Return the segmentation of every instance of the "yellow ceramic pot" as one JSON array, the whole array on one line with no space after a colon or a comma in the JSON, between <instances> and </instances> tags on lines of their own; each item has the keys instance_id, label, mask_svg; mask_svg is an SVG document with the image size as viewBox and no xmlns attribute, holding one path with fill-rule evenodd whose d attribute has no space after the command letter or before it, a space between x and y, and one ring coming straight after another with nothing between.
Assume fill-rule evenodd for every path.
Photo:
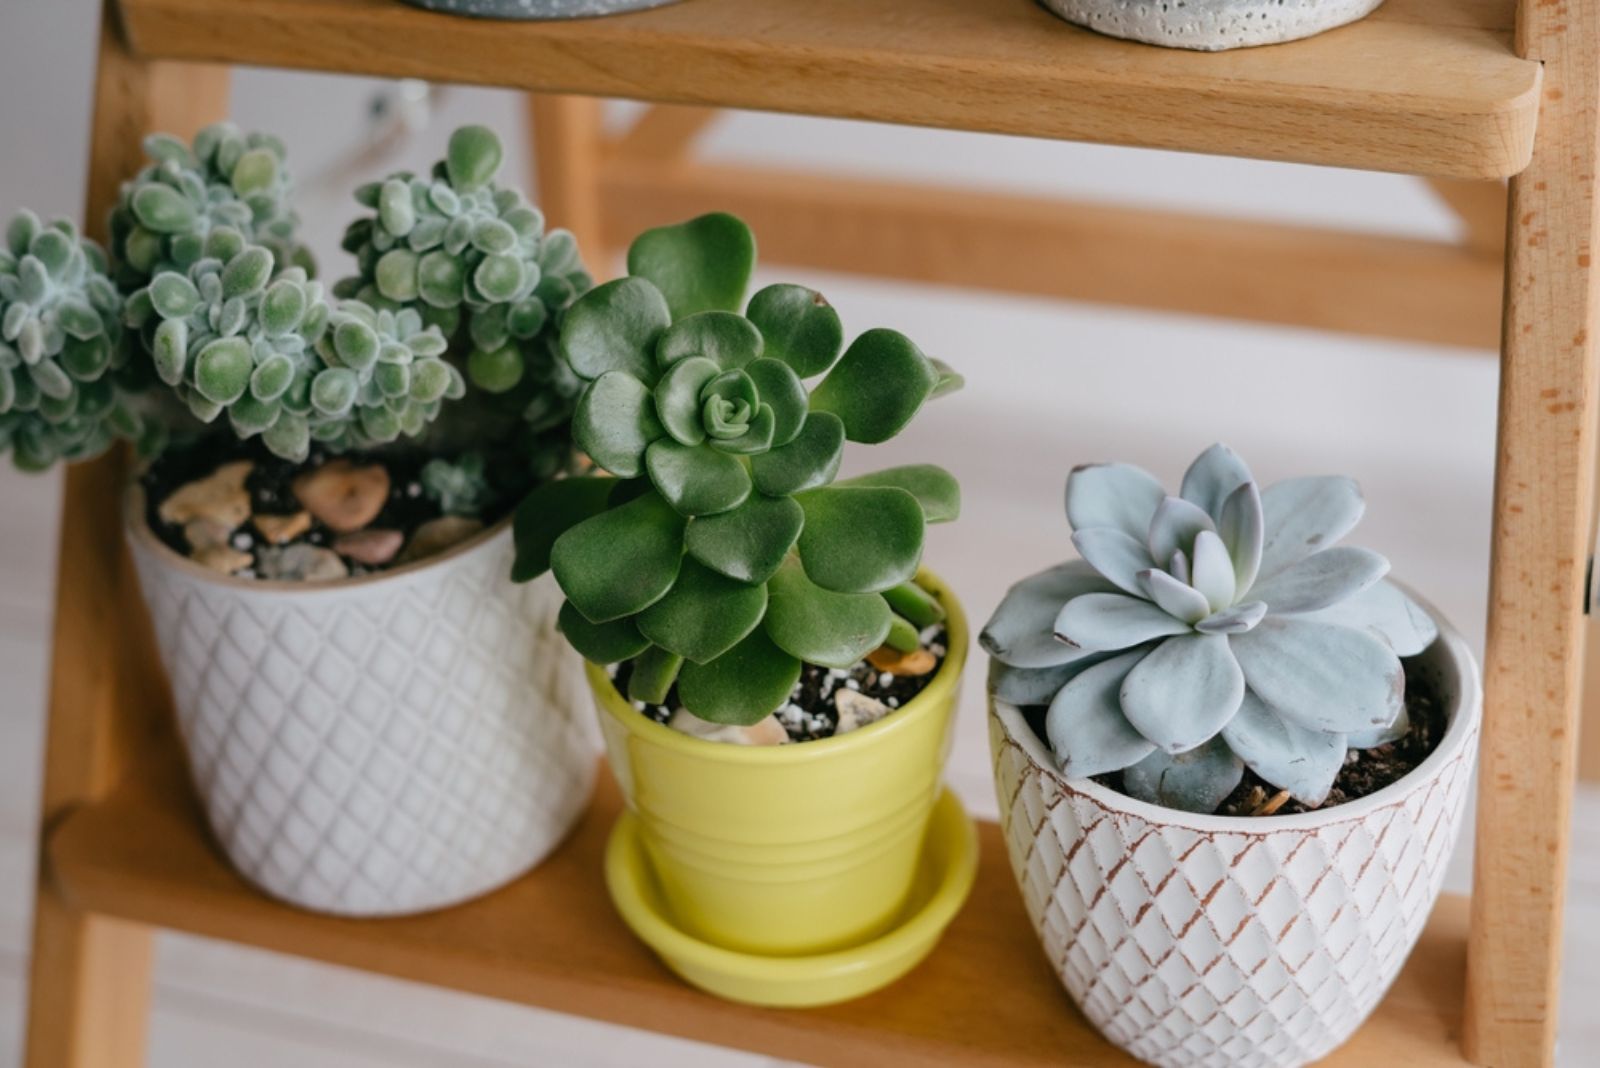
<instances>
[{"instance_id":1,"label":"yellow ceramic pot","mask_svg":"<svg viewBox=\"0 0 1600 1068\"><path fill-rule=\"evenodd\" d=\"M969 635L959 604L937 577L925 573L918 579L947 609L947 656L934 679L913 701L876 723L839 737L779 747L746 747L697 739L662 726L642 715L617 691L603 668L589 664L588 673L612 767L637 824L636 831L675 926L695 938L737 952L773 956L815 955L859 945L884 933L901 919L914 885L930 817L939 794Z\"/></svg>"}]
</instances>

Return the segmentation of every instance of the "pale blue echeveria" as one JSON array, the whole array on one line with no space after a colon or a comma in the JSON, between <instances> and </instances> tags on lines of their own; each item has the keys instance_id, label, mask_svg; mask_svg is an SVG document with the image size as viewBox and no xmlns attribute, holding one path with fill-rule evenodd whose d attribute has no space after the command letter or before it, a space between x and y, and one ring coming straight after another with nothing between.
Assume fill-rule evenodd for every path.
<instances>
[{"instance_id":1,"label":"pale blue echeveria","mask_svg":"<svg viewBox=\"0 0 1600 1068\"><path fill-rule=\"evenodd\" d=\"M1438 635L1430 616L1385 577L1389 563L1370 550L1336 545L1360 520L1365 504L1354 481L1336 477L1296 478L1260 489L1241 458L1218 444L1195 460L1174 497L1144 470L1124 463L1078 467L1068 478L1065 507L1081 559L1046 570L1014 585L980 637L995 661L990 681L996 698L1017 705L1049 705L1045 732L1064 773L1076 777L1121 771L1125 790L1143 799L1193 811L1213 811L1238 784L1246 767L1309 806L1323 802L1349 750L1392 740L1405 732L1403 657L1421 653Z\"/></svg>"}]
</instances>

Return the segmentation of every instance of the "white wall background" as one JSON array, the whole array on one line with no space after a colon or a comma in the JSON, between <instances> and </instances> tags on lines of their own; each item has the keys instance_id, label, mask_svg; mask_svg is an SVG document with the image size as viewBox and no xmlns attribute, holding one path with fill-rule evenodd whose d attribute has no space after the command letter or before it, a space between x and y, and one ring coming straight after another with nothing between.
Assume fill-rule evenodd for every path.
<instances>
[{"instance_id":1,"label":"white wall background","mask_svg":"<svg viewBox=\"0 0 1600 1068\"><path fill-rule=\"evenodd\" d=\"M1059 493L1069 466L1098 458L1136 461L1174 482L1191 456L1216 439L1239 448L1265 481L1300 473L1348 473L1363 482L1370 508L1359 541L1389 555L1398 574L1428 593L1480 647L1485 604L1496 365L1485 353L782 271L826 290L852 331L883 324L905 330L967 374L968 390L931 407L898 442L853 457L855 468L924 458L945 464L964 480L967 512L961 524L933 530L927 559L962 591L975 622L981 622L1013 579L1070 555ZM172 935L162 939L152 1064L257 1066L754 1065L764 1060ZM980 185L1428 236L1450 236L1456 224L1418 181L1394 176L761 115L727 118L705 142L713 156L963 185ZM17 1063L58 490L55 477L29 479L0 469L0 1066ZM94 0L3 0L0 4L0 217L25 204L44 215L80 215L97 4ZM369 106L387 84L366 79L239 71L232 110L240 124L281 134L302 182L302 212L328 278L344 272L337 240L353 209L347 192L359 179L338 167L365 135ZM512 148L508 181L526 180L522 99L514 93L455 87L440 95L432 124L383 169L427 166L458 122L494 125ZM951 777L975 811L992 815L979 670L970 676ZM1596 833L1579 820L1588 903L1578 934L1600 949ZM1594 951L1570 954L1569 987L1600 990L1600 965ZM1451 884L1466 889L1464 855Z\"/></svg>"}]
</instances>

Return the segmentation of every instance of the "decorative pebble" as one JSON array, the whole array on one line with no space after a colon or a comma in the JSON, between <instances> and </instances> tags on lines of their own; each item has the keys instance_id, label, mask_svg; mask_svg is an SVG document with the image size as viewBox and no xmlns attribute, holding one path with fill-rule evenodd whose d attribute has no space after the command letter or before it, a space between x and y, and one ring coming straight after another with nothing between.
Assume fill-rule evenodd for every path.
<instances>
[{"instance_id":1,"label":"decorative pebble","mask_svg":"<svg viewBox=\"0 0 1600 1068\"><path fill-rule=\"evenodd\" d=\"M232 574L250 566L254 562L251 554L237 551L225 543L198 550L192 554L192 558L203 566L227 574Z\"/></svg>"},{"instance_id":2,"label":"decorative pebble","mask_svg":"<svg viewBox=\"0 0 1600 1068\"><path fill-rule=\"evenodd\" d=\"M877 669L895 675L917 677L930 673L937 667L938 661L935 655L927 649L919 649L909 653L903 653L886 645L870 653L867 659Z\"/></svg>"},{"instance_id":3,"label":"decorative pebble","mask_svg":"<svg viewBox=\"0 0 1600 1068\"><path fill-rule=\"evenodd\" d=\"M789 733L774 714L750 726L738 726L714 724L700 719L683 709L678 709L667 724L673 729L703 740L750 746L766 746L786 744L789 740Z\"/></svg>"},{"instance_id":4,"label":"decorative pebble","mask_svg":"<svg viewBox=\"0 0 1600 1068\"><path fill-rule=\"evenodd\" d=\"M233 528L214 519L202 517L189 520L184 525L184 536L190 548L190 555L198 559L198 553L229 546Z\"/></svg>"},{"instance_id":5,"label":"decorative pebble","mask_svg":"<svg viewBox=\"0 0 1600 1068\"><path fill-rule=\"evenodd\" d=\"M357 466L345 459L332 461L295 478L291 486L295 497L311 514L337 533L351 533L374 521L389 497L390 477L387 470L380 464Z\"/></svg>"},{"instance_id":6,"label":"decorative pebble","mask_svg":"<svg viewBox=\"0 0 1600 1068\"><path fill-rule=\"evenodd\" d=\"M305 533L311 528L312 517L310 512L303 510L287 515L277 515L257 514L252 517L253 526L272 544L281 545L291 541Z\"/></svg>"},{"instance_id":7,"label":"decorative pebble","mask_svg":"<svg viewBox=\"0 0 1600 1068\"><path fill-rule=\"evenodd\" d=\"M196 519L204 519L227 528L228 533L242 524L250 516L250 498L244 484L254 467L251 461L239 461L222 465L209 475L181 486L160 503L157 514L163 522L176 525L185 525Z\"/></svg>"},{"instance_id":8,"label":"decorative pebble","mask_svg":"<svg viewBox=\"0 0 1600 1068\"><path fill-rule=\"evenodd\" d=\"M396 563L406 563L436 555L473 536L483 529L483 524L480 520L457 516L443 516L420 525L396 559Z\"/></svg>"},{"instance_id":9,"label":"decorative pebble","mask_svg":"<svg viewBox=\"0 0 1600 1068\"><path fill-rule=\"evenodd\" d=\"M868 725L882 718L889 713L890 707L882 702L852 690L846 689L838 692L833 700L838 713L838 721L834 734L844 734Z\"/></svg>"},{"instance_id":10,"label":"decorative pebble","mask_svg":"<svg viewBox=\"0 0 1600 1068\"><path fill-rule=\"evenodd\" d=\"M341 555L369 567L381 566L394 558L405 542L402 531L386 529L368 529L351 534L340 535L333 543L333 549Z\"/></svg>"},{"instance_id":11,"label":"decorative pebble","mask_svg":"<svg viewBox=\"0 0 1600 1068\"><path fill-rule=\"evenodd\" d=\"M331 550L303 543L280 548L263 548L259 555L259 574L262 579L280 581L323 581L342 578L348 576L348 568L339 555Z\"/></svg>"}]
</instances>

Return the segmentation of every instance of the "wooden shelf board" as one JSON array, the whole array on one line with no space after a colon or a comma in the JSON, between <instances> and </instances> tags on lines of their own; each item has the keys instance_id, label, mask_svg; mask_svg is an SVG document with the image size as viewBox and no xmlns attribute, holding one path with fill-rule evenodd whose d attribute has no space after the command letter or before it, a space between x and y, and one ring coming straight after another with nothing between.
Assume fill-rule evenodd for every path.
<instances>
[{"instance_id":1,"label":"wooden shelf board","mask_svg":"<svg viewBox=\"0 0 1600 1068\"><path fill-rule=\"evenodd\" d=\"M802 1062L834 1066L931 1065L1126 1068L1136 1063L1097 1036L1060 988L1036 942L1011 877L1000 832L992 823L981 826L982 861L971 900L928 962L885 992L848 1004L809 1011L765 1011L713 999L678 982L622 925L607 900L600 872L604 841L621 805L615 786L604 773L591 809L569 842L530 876L473 903L422 917L366 922L314 915L274 902L243 883L212 846L175 749L168 743L163 757L143 767L138 783L66 817L46 845L51 874L69 903L97 913ZM1418 1068L1466 1065L1457 1050L1467 927L1465 898L1444 898L1406 969L1369 1024L1324 1065L1358 1068L1383 1063Z\"/></svg>"},{"instance_id":2,"label":"wooden shelf board","mask_svg":"<svg viewBox=\"0 0 1600 1068\"><path fill-rule=\"evenodd\" d=\"M1506 0L1392 0L1368 19L1303 42L1217 54L1190 53L1118 41L1070 26L1028 0L694 0L632 15L558 23L497 23L426 12L390 0L118 0L134 49L150 57L324 70L819 115L1469 178L1503 177L1521 171L1531 157L1541 68L1511 51L1512 4Z\"/></svg>"}]
</instances>

